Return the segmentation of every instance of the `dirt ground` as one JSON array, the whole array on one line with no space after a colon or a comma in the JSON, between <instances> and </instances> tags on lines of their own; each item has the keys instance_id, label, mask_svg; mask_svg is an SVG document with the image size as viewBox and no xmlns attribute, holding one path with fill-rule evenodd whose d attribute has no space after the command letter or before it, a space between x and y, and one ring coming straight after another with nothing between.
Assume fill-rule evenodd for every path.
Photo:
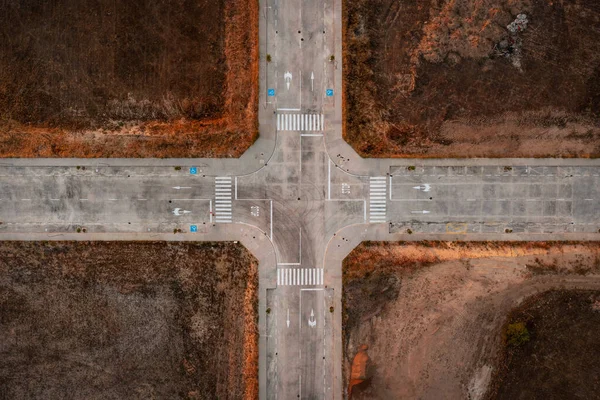
<instances>
[{"instance_id":1,"label":"dirt ground","mask_svg":"<svg viewBox=\"0 0 600 400\"><path fill-rule=\"evenodd\" d=\"M345 139L364 157L600 157L600 4L595 0L345 0L344 5L344 57ZM519 13L527 21L511 31L507 27L518 19Z\"/></svg>"},{"instance_id":2,"label":"dirt ground","mask_svg":"<svg viewBox=\"0 0 600 400\"><path fill-rule=\"evenodd\" d=\"M131 1L113 0L53 1L30 0L0 3L0 157L229 157L241 155L257 137L258 48L258 2L237 0L159 1L141 0Z\"/></svg>"},{"instance_id":3,"label":"dirt ground","mask_svg":"<svg viewBox=\"0 0 600 400\"><path fill-rule=\"evenodd\" d=\"M532 296L552 289L575 290L600 290L600 243L464 242L412 242L388 243L366 242L357 247L346 259L343 266L344 364L345 378L349 377L352 359L361 345L366 344L371 362L370 379L353 389L353 399L468 399L484 399L491 390L491 382L504 363L503 328L508 320L510 312ZM586 390L597 388L592 381Z\"/></svg>"},{"instance_id":4,"label":"dirt ground","mask_svg":"<svg viewBox=\"0 0 600 400\"><path fill-rule=\"evenodd\" d=\"M256 399L258 390L257 261L244 247L230 243L24 242L1 242L0 247L0 399L13 399Z\"/></svg>"},{"instance_id":5,"label":"dirt ground","mask_svg":"<svg viewBox=\"0 0 600 400\"><path fill-rule=\"evenodd\" d=\"M489 399L592 399L600 397L600 366L598 359L600 352L600 336L597 331L600 326L600 291L552 291L533 296L509 316L509 323L525 323L531 337L529 341L520 345L511 345L504 348L505 363L500 369L500 374L496 379L497 391L489 396Z\"/></svg>"}]
</instances>

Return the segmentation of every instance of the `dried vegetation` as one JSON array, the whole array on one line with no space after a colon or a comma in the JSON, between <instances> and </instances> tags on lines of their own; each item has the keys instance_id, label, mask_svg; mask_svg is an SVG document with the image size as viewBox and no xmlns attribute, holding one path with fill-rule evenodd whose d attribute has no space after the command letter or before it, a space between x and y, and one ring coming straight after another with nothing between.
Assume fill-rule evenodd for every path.
<instances>
[{"instance_id":1,"label":"dried vegetation","mask_svg":"<svg viewBox=\"0 0 600 400\"><path fill-rule=\"evenodd\" d=\"M600 8L596 0L448 0L404 1L382 0L346 0L344 11L344 57L345 139L364 157L598 157L600 153L600 69ZM513 33L507 28L520 17L528 21Z\"/></svg>"},{"instance_id":2,"label":"dried vegetation","mask_svg":"<svg viewBox=\"0 0 600 400\"><path fill-rule=\"evenodd\" d=\"M16 399L113 398L142 399L160 398L205 399L256 399L258 395L257 262L244 247L230 243L37 242L0 242L0 387L0 398Z\"/></svg>"},{"instance_id":3,"label":"dried vegetation","mask_svg":"<svg viewBox=\"0 0 600 400\"><path fill-rule=\"evenodd\" d=\"M507 345L500 350L501 361L487 399L510 399L525 398L529 399L570 398L592 399L598 397L598 376L600 369L598 358L600 351L600 337L597 333L600 322L600 291L577 291L555 290L532 296L515 310L511 312L506 329L507 335L511 326L519 325L524 326L527 333L527 339L515 344L507 340Z\"/></svg>"},{"instance_id":4,"label":"dried vegetation","mask_svg":"<svg viewBox=\"0 0 600 400\"><path fill-rule=\"evenodd\" d=\"M258 2L232 1L169 2L165 1L120 2L103 1L3 3L0 7L0 111L0 157L238 157L257 139L258 53Z\"/></svg>"},{"instance_id":5,"label":"dried vegetation","mask_svg":"<svg viewBox=\"0 0 600 400\"><path fill-rule=\"evenodd\" d=\"M357 247L343 262L343 323L344 369L347 385L354 356L366 343L371 364L371 375L352 390L352 399L422 398L427 399L482 399L490 390L494 376L502 365L503 331L509 312L531 296L554 289L600 290L600 242L442 242L400 242L394 243L366 242Z\"/></svg>"}]
</instances>

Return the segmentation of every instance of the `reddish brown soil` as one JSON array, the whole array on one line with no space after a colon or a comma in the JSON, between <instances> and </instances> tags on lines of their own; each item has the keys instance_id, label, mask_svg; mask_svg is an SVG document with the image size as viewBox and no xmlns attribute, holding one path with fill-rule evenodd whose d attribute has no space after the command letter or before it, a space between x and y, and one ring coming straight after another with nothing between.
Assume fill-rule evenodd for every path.
<instances>
[{"instance_id":1,"label":"reddish brown soil","mask_svg":"<svg viewBox=\"0 0 600 400\"><path fill-rule=\"evenodd\" d=\"M440 1L346 0L344 12L345 56L345 139L363 156L378 157L600 157L600 26L600 4L594 0L444 0ZM513 59L499 55L494 46L510 36L506 27L520 12L528 15L529 25L518 37L522 41L521 69L513 65Z\"/></svg>"},{"instance_id":2,"label":"reddish brown soil","mask_svg":"<svg viewBox=\"0 0 600 400\"><path fill-rule=\"evenodd\" d=\"M502 349L504 360L494 384L497 389L490 394L489 399L597 399L600 392L600 364L598 360L600 353L600 336L598 332L600 325L600 291L568 291L556 290L537 295L529 299L509 316L508 323L525 322L531 340L518 346L509 345Z\"/></svg>"},{"instance_id":3,"label":"reddish brown soil","mask_svg":"<svg viewBox=\"0 0 600 400\"><path fill-rule=\"evenodd\" d=\"M4 2L0 7L0 139L0 157L238 157L257 138L258 49L258 4L241 0L181 2L137 0L132 2L107 0L47 2L33 0L24 2Z\"/></svg>"},{"instance_id":4,"label":"reddish brown soil","mask_svg":"<svg viewBox=\"0 0 600 400\"><path fill-rule=\"evenodd\" d=\"M352 388L352 399L484 399L492 386L492 378L502 366L503 330L510 312L530 297L553 289L600 290L600 242L583 243L537 242L405 242L389 243L367 242L359 246L343 261L343 330L345 387L349 384L351 363L360 346L366 343L372 364L366 382ZM588 382L587 389L594 389L593 382ZM572 362L574 366L581 365L582 360Z\"/></svg>"},{"instance_id":5,"label":"reddish brown soil","mask_svg":"<svg viewBox=\"0 0 600 400\"><path fill-rule=\"evenodd\" d=\"M0 249L0 399L107 399L256 399L258 390L257 261L243 246L230 243L34 242L2 242Z\"/></svg>"}]
</instances>

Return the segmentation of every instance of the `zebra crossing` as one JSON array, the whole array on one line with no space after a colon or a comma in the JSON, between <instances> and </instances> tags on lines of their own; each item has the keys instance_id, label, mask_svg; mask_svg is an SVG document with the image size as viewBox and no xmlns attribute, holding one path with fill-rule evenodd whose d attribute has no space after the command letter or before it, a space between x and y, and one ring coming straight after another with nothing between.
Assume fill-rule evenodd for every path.
<instances>
[{"instance_id":1,"label":"zebra crossing","mask_svg":"<svg viewBox=\"0 0 600 400\"><path fill-rule=\"evenodd\" d=\"M216 223L232 223L232 182L231 177L215 177L215 207L214 214Z\"/></svg>"},{"instance_id":2,"label":"zebra crossing","mask_svg":"<svg viewBox=\"0 0 600 400\"><path fill-rule=\"evenodd\" d=\"M386 222L386 203L387 189L386 176L381 177L370 177L369 198L369 223L379 223Z\"/></svg>"},{"instance_id":3,"label":"zebra crossing","mask_svg":"<svg viewBox=\"0 0 600 400\"><path fill-rule=\"evenodd\" d=\"M277 114L277 131L323 131L324 127L324 118L323 114L293 114L284 113L280 114Z\"/></svg>"},{"instance_id":4,"label":"zebra crossing","mask_svg":"<svg viewBox=\"0 0 600 400\"><path fill-rule=\"evenodd\" d=\"M277 286L290 286L313 285L323 285L324 272L324 268L277 268Z\"/></svg>"}]
</instances>

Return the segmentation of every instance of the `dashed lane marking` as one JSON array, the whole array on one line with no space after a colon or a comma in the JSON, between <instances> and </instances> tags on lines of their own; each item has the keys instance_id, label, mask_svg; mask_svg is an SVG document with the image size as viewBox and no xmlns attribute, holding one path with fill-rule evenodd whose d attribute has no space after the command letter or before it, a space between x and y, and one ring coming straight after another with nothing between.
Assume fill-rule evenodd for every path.
<instances>
[{"instance_id":1,"label":"dashed lane marking","mask_svg":"<svg viewBox=\"0 0 600 400\"><path fill-rule=\"evenodd\" d=\"M324 285L324 268L277 268L277 286L305 286Z\"/></svg>"},{"instance_id":2,"label":"dashed lane marking","mask_svg":"<svg viewBox=\"0 0 600 400\"><path fill-rule=\"evenodd\" d=\"M324 118L323 114L304 114L282 113L277 115L277 131L323 131L324 127Z\"/></svg>"},{"instance_id":3,"label":"dashed lane marking","mask_svg":"<svg viewBox=\"0 0 600 400\"><path fill-rule=\"evenodd\" d=\"M369 222L374 223L379 223L386 222L387 186L387 181L386 177L370 177L369 196Z\"/></svg>"},{"instance_id":4,"label":"dashed lane marking","mask_svg":"<svg viewBox=\"0 0 600 400\"><path fill-rule=\"evenodd\" d=\"M232 182L231 177L215 177L215 206L214 210L215 222L220 223L232 223Z\"/></svg>"}]
</instances>

